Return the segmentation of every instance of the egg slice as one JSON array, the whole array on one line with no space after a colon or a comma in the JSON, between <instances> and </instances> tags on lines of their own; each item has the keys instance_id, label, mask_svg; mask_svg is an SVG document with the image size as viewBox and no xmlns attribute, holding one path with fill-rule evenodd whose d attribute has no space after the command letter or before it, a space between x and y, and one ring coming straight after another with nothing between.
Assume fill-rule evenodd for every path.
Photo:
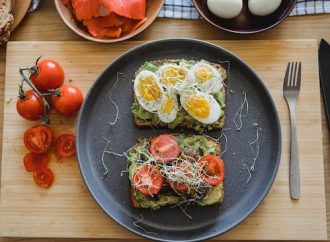
<instances>
[{"instance_id":1,"label":"egg slice","mask_svg":"<svg viewBox=\"0 0 330 242\"><path fill-rule=\"evenodd\" d=\"M197 91L196 92L189 95L181 95L180 97L180 101L183 108L195 119L204 124L211 124L217 121L220 117L222 111L219 104L212 95L203 92Z\"/></svg>"},{"instance_id":2,"label":"egg slice","mask_svg":"<svg viewBox=\"0 0 330 242\"><path fill-rule=\"evenodd\" d=\"M199 90L209 93L214 93L219 91L223 86L223 78L222 76L216 68L209 64L203 61L196 63L190 70L190 74L192 78L193 82Z\"/></svg>"},{"instance_id":3,"label":"egg slice","mask_svg":"<svg viewBox=\"0 0 330 242\"><path fill-rule=\"evenodd\" d=\"M160 120L165 123L169 123L175 120L177 116L178 110L178 102L176 94L173 92L166 92L164 96L163 100L157 112Z\"/></svg>"},{"instance_id":4,"label":"egg slice","mask_svg":"<svg viewBox=\"0 0 330 242\"><path fill-rule=\"evenodd\" d=\"M188 69L182 66L180 66L176 64L165 64L159 68L157 73L160 78L160 82L167 88L175 88L182 87L187 81L189 73Z\"/></svg>"},{"instance_id":5,"label":"egg slice","mask_svg":"<svg viewBox=\"0 0 330 242\"><path fill-rule=\"evenodd\" d=\"M159 106L160 106L164 95L164 91L160 83L159 78L156 74L150 71L144 70L146 71L141 71L136 77L134 81L134 89L135 95L140 105L146 110L150 112L154 112L158 110Z\"/></svg>"}]
</instances>

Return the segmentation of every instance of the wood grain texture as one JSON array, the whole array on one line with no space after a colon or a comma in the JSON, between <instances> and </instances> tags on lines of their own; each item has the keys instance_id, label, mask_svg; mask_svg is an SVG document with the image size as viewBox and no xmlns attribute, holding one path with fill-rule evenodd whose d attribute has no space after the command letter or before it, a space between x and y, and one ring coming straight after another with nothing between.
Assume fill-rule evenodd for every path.
<instances>
[{"instance_id":1,"label":"wood grain texture","mask_svg":"<svg viewBox=\"0 0 330 242\"><path fill-rule=\"evenodd\" d=\"M281 24L272 30L259 34L249 35L245 36L232 34L220 31L201 20L157 19L152 26L141 34L135 37L135 40L141 40L145 41L154 39L163 38L184 37L202 39L227 39L231 40L260 39L284 39L317 39L324 38L330 41L330 14L316 15L296 17L289 17ZM25 16L24 20L12 34L11 39L15 41L24 40L83 40L64 25L56 11L53 0L43 0L38 10ZM322 119L323 141L324 163L324 173L326 185L327 214L328 234L330 234L330 157L329 128L325 113L324 102L321 102ZM6 58L5 55L5 46L1 46L0 51L0 139L2 135L3 105L4 89L4 78ZM68 241L68 239L9 238L0 238L1 242L7 241L12 242L61 242ZM94 241L101 242L109 240L72 239L69 241ZM0 149L1 151L2 142L0 142ZM318 82L318 78L313 81ZM114 242L119 240L110 240Z\"/></svg>"},{"instance_id":2,"label":"wood grain texture","mask_svg":"<svg viewBox=\"0 0 330 242\"><path fill-rule=\"evenodd\" d=\"M243 223L219 238L229 239L326 239L327 233L323 165L322 134L320 102L320 91L317 79L317 42L312 40L299 41L250 41L242 43L241 41L228 41L214 42L237 54L251 65L266 83L275 100L281 120L283 140L281 165L275 182L269 194L259 208ZM50 190L43 190L34 185L30 174L24 171L22 164L22 157L26 152L21 140L24 130L33 124L22 119L16 113L14 100L17 94L18 66L28 66L39 54L56 59L65 67L67 80L71 80L85 92L105 65L126 50L143 42L130 42L108 46L84 42L11 42L7 47L3 142L1 198L0 203L0 229L2 236L29 237L66 237L132 239L136 236L122 228L104 215L86 190L79 173L75 159L58 161L52 153L50 163L56 174L55 184ZM288 183L289 133L288 110L282 94L282 84L285 67L288 61L292 61L291 56L303 62L303 82L297 108L298 134L301 171L301 199L297 202L290 200ZM64 118L51 113L55 134L66 132L73 132L75 119L71 118Z\"/></svg>"}]
</instances>

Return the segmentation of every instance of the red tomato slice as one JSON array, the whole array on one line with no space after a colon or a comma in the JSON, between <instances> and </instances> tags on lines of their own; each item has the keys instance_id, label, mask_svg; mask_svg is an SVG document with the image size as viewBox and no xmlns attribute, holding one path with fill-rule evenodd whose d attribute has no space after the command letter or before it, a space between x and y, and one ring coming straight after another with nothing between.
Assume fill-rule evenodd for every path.
<instances>
[{"instance_id":1,"label":"red tomato slice","mask_svg":"<svg viewBox=\"0 0 330 242\"><path fill-rule=\"evenodd\" d=\"M38 186L45 188L49 188L52 184L54 180L54 176L52 171L48 168L44 168L40 170L33 173L33 176L34 180Z\"/></svg>"},{"instance_id":2,"label":"red tomato slice","mask_svg":"<svg viewBox=\"0 0 330 242\"><path fill-rule=\"evenodd\" d=\"M172 135L164 134L156 137L151 140L151 146L150 150L151 154L154 158L164 162L169 162L177 158L180 154L180 149L177 143L176 138Z\"/></svg>"},{"instance_id":3,"label":"red tomato slice","mask_svg":"<svg viewBox=\"0 0 330 242\"><path fill-rule=\"evenodd\" d=\"M224 163L219 157L214 155L209 154L202 157L199 162L200 162L202 169L201 174L201 178L207 183L213 186L215 186L223 182L225 173Z\"/></svg>"},{"instance_id":4,"label":"red tomato slice","mask_svg":"<svg viewBox=\"0 0 330 242\"><path fill-rule=\"evenodd\" d=\"M60 157L66 158L69 157L73 156L76 152L76 148L75 145L76 143L75 136L70 134L63 134L58 137L56 141L56 154Z\"/></svg>"},{"instance_id":5,"label":"red tomato slice","mask_svg":"<svg viewBox=\"0 0 330 242\"><path fill-rule=\"evenodd\" d=\"M163 185L163 178L159 169L152 165L146 165L137 170L137 171L133 176L133 184L136 189L141 193L145 195L152 195L150 196L157 194L161 189Z\"/></svg>"},{"instance_id":6,"label":"red tomato slice","mask_svg":"<svg viewBox=\"0 0 330 242\"><path fill-rule=\"evenodd\" d=\"M47 167L48 162L48 158L46 154L35 154L31 152L27 154L26 154L23 159L24 166L27 172L35 172L42 169Z\"/></svg>"},{"instance_id":7,"label":"red tomato slice","mask_svg":"<svg viewBox=\"0 0 330 242\"><path fill-rule=\"evenodd\" d=\"M193 176L192 172L191 174L192 167L190 167L181 162L178 162L174 165L173 163L171 171L177 173L179 170L182 175L180 181ZM184 182L178 182L172 181L169 179L168 178L167 182L172 189L179 193L187 193L189 189L189 186Z\"/></svg>"},{"instance_id":8,"label":"red tomato slice","mask_svg":"<svg viewBox=\"0 0 330 242\"><path fill-rule=\"evenodd\" d=\"M52 131L48 126L44 125L38 125L32 127L25 131L24 136L24 143L27 149L31 152L37 154L42 154L47 152L51 146L53 137L53 135Z\"/></svg>"}]
</instances>

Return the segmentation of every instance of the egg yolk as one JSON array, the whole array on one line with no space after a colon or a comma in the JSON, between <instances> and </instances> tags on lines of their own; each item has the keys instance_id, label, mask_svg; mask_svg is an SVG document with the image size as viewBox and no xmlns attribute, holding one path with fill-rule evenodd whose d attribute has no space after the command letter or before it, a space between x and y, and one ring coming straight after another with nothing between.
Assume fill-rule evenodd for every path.
<instances>
[{"instance_id":1,"label":"egg yolk","mask_svg":"<svg viewBox=\"0 0 330 242\"><path fill-rule=\"evenodd\" d=\"M174 104L174 102L173 98L167 97L164 101L162 105L162 109L161 109L163 113L168 114L173 110L175 102Z\"/></svg>"},{"instance_id":2,"label":"egg yolk","mask_svg":"<svg viewBox=\"0 0 330 242\"><path fill-rule=\"evenodd\" d=\"M213 74L212 76L212 71L208 68L204 66L201 66L200 68L199 66L195 72L195 74L199 82L204 82L212 78Z\"/></svg>"},{"instance_id":3,"label":"egg yolk","mask_svg":"<svg viewBox=\"0 0 330 242\"><path fill-rule=\"evenodd\" d=\"M187 74L185 70L181 68L175 67L167 67L162 73L162 82L166 84L172 85L176 85L178 83L176 82L181 82L186 79Z\"/></svg>"},{"instance_id":4,"label":"egg yolk","mask_svg":"<svg viewBox=\"0 0 330 242\"><path fill-rule=\"evenodd\" d=\"M160 98L161 94L161 91L159 85L157 85L157 84L152 76L145 76L147 77L143 77L139 80L138 87L140 91L142 98L148 101L154 101Z\"/></svg>"},{"instance_id":5,"label":"egg yolk","mask_svg":"<svg viewBox=\"0 0 330 242\"><path fill-rule=\"evenodd\" d=\"M194 96L187 98L187 100L185 102L186 107L191 114L197 117L201 118L205 118L209 116L210 112L210 105L207 99L204 98L199 96Z\"/></svg>"}]
</instances>

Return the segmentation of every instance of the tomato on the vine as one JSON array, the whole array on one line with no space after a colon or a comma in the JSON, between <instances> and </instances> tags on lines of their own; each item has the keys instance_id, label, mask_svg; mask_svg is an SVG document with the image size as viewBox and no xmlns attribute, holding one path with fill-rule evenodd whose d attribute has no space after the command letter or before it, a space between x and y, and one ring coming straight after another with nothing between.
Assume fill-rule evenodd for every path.
<instances>
[{"instance_id":1,"label":"tomato on the vine","mask_svg":"<svg viewBox=\"0 0 330 242\"><path fill-rule=\"evenodd\" d=\"M28 120L34 121L42 118L44 113L44 103L36 92L30 89L24 92L24 95L20 96L18 100L17 99L16 108L18 113L24 118Z\"/></svg>"},{"instance_id":2,"label":"tomato on the vine","mask_svg":"<svg viewBox=\"0 0 330 242\"><path fill-rule=\"evenodd\" d=\"M42 92L44 92L50 89L54 89L58 88L63 85L64 81L64 73L63 69L60 64L53 60L46 59L37 63L37 70L36 72L31 74L30 78L32 82L37 89Z\"/></svg>"},{"instance_id":3,"label":"tomato on the vine","mask_svg":"<svg viewBox=\"0 0 330 242\"><path fill-rule=\"evenodd\" d=\"M31 152L37 154L41 154L45 153L50 149L52 142L53 138L53 134L51 129L48 126L44 125L38 125L30 128L25 131L24 136L24 143L27 149Z\"/></svg>"},{"instance_id":4,"label":"tomato on the vine","mask_svg":"<svg viewBox=\"0 0 330 242\"><path fill-rule=\"evenodd\" d=\"M79 110L83 101L83 96L81 91L76 87L72 85L63 85L58 89L58 93L53 94L51 98L51 104L54 108L56 111L58 113L65 116L68 116L76 114Z\"/></svg>"}]
</instances>

